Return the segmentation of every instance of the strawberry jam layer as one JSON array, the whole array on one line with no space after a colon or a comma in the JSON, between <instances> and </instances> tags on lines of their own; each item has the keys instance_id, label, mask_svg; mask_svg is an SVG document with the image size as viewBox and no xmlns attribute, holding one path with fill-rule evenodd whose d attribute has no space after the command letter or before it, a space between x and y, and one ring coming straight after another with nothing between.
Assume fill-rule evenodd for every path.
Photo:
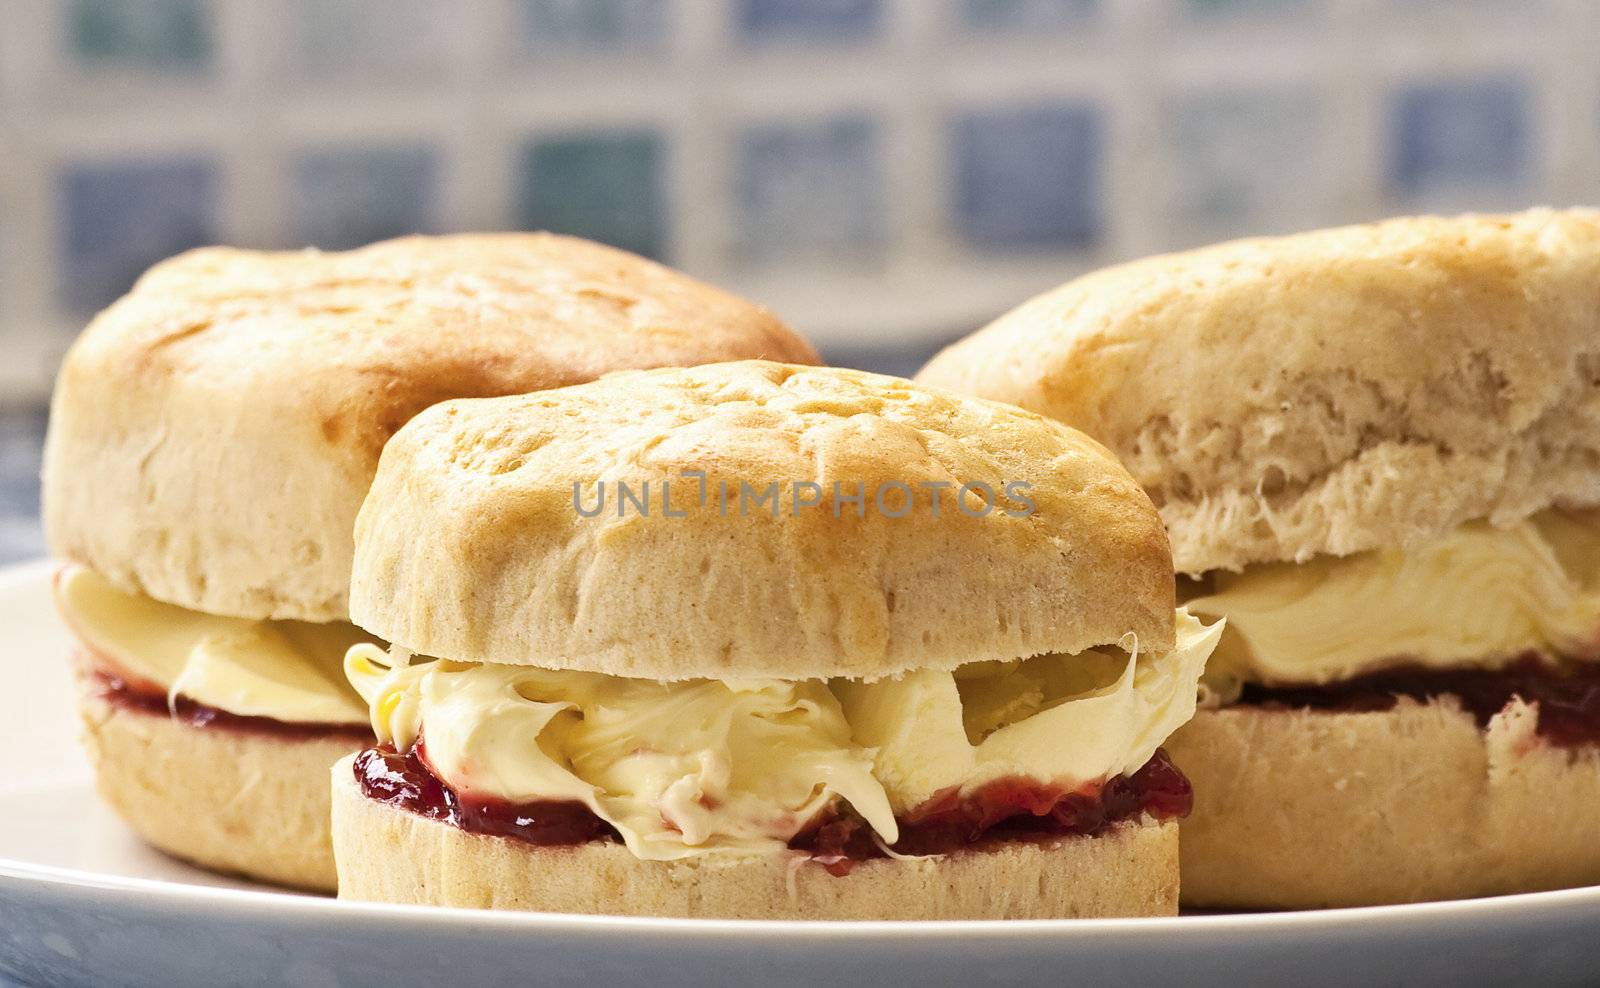
<instances>
[{"instance_id":1,"label":"strawberry jam layer","mask_svg":"<svg viewBox=\"0 0 1600 988\"><path fill-rule=\"evenodd\" d=\"M1189 781L1160 749L1135 773L1072 789L1046 785L1015 777L998 779L966 794L954 788L939 793L898 820L901 837L893 847L895 854L920 855L945 854L986 841L1043 839L1064 836L1094 836L1117 824L1149 815L1159 820L1185 818L1192 808L1193 796ZM835 875L846 875L856 862L888 854L865 821L846 808L796 837L789 846L806 851Z\"/></svg>"},{"instance_id":2,"label":"strawberry jam layer","mask_svg":"<svg viewBox=\"0 0 1600 988\"><path fill-rule=\"evenodd\" d=\"M359 753L353 766L356 780L364 796L428 818L449 823L473 833L514 838L540 846L581 844L594 840L620 841L618 833L584 804L573 801L546 801L519 803L459 793L436 777L425 761L425 746L421 742L409 752L401 753L387 747L370 748Z\"/></svg>"},{"instance_id":3,"label":"strawberry jam layer","mask_svg":"<svg viewBox=\"0 0 1600 988\"><path fill-rule=\"evenodd\" d=\"M1538 705L1537 733L1553 744L1568 746L1600 745L1600 663L1576 663L1570 668L1557 668L1530 652L1509 666L1498 670L1436 670L1407 665L1326 685L1302 687L1245 686L1238 703L1273 709L1308 709L1341 712L1390 711L1402 696L1422 702L1439 697L1454 697L1482 728L1515 698Z\"/></svg>"},{"instance_id":4,"label":"strawberry jam layer","mask_svg":"<svg viewBox=\"0 0 1600 988\"><path fill-rule=\"evenodd\" d=\"M935 797L900 819L901 840L892 848L896 854L943 854L989 840L1037 839L1070 835L1097 835L1115 824L1149 814L1160 820L1187 816L1193 801L1188 781L1160 750L1144 767L1130 775L1070 790L1011 778L998 780L964 795L952 789ZM365 797L476 833L513 838L541 846L578 844L593 840L620 841L617 832L580 802L548 801L521 804L461 794L438 778L427 764L424 742L405 754L384 746L361 751L354 763L354 778ZM868 824L842 803L791 841L790 848L807 853L835 875L846 875L859 860L886 856Z\"/></svg>"},{"instance_id":5,"label":"strawberry jam layer","mask_svg":"<svg viewBox=\"0 0 1600 988\"><path fill-rule=\"evenodd\" d=\"M137 684L102 668L92 667L82 673L94 695L115 706L176 720L194 727L267 734L292 739L348 737L355 741L370 740L373 735L367 724L304 723L280 721L274 718L236 714L200 703L181 695L171 698L157 689Z\"/></svg>"}]
</instances>

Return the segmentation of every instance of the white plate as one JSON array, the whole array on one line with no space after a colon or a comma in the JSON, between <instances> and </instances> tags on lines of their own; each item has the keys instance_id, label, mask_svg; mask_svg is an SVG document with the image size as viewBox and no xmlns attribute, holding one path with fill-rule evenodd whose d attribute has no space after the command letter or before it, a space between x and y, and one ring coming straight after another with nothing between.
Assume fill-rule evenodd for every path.
<instances>
[{"instance_id":1,"label":"white plate","mask_svg":"<svg viewBox=\"0 0 1600 988\"><path fill-rule=\"evenodd\" d=\"M0 975L29 984L229 984L480 986L506 983L711 986L746 983L992 985L1015 983L1349 984L1594 983L1600 964L1600 888L1451 903L1284 914L1212 915L1153 920L903 923L802 923L651 920L375 906L274 891L204 874L142 847L93 797L86 766L78 752L65 663L68 642L49 605L47 563L0 571L0 742L6 755L0 775Z\"/></svg>"}]
</instances>

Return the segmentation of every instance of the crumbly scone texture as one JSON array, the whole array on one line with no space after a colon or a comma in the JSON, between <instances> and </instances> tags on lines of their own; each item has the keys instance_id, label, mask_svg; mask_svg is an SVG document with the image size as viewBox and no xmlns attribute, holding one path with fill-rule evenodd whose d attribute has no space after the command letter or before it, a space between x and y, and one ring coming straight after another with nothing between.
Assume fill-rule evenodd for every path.
<instances>
[{"instance_id":1,"label":"crumbly scone texture","mask_svg":"<svg viewBox=\"0 0 1600 988\"><path fill-rule=\"evenodd\" d=\"M1354 713L1236 707L1200 711L1165 747L1194 784L1195 810L1181 825L1183 904L1187 907L1299 909L1427 901L1600 884L1600 747L1555 747L1537 737L1537 708L1517 700L1482 729L1451 700L1405 701L1392 711Z\"/></svg>"},{"instance_id":2,"label":"crumbly scone texture","mask_svg":"<svg viewBox=\"0 0 1600 988\"><path fill-rule=\"evenodd\" d=\"M1165 533L1149 499L1102 446L1059 423L1019 409L862 372L752 361L608 375L598 382L524 396L445 402L416 417L390 441L357 523L351 618L369 631L416 652L464 661L536 665L652 679L882 677L915 668L950 669L970 661L1078 651L1135 634L1145 650L1172 647L1174 583ZM956 484L987 483L996 503L986 514L975 492L958 508ZM618 482L652 497L649 515L618 498ZM843 494L864 490L865 504L831 506L835 483ZM1026 482L1033 509L1003 493L1014 482ZM935 516L928 482L948 484ZM594 512L602 481L609 491L604 511ZM793 493L825 504L795 509ZM760 506L746 488L778 497ZM664 490L677 517L663 514Z\"/></svg>"},{"instance_id":3,"label":"crumbly scone texture","mask_svg":"<svg viewBox=\"0 0 1600 988\"><path fill-rule=\"evenodd\" d=\"M341 899L532 911L691 918L865 920L1018 919L1176 915L1178 886L1178 830L1174 824L1126 823L1100 836L992 843L983 849L924 859L875 859L859 863L848 876L836 877L798 855L781 853L762 860L733 863L695 859L673 862L639 860L620 844L596 842L560 847L538 847L512 839L476 834L364 797L356 787L348 758L333 769L333 828Z\"/></svg>"},{"instance_id":4,"label":"crumbly scone texture","mask_svg":"<svg viewBox=\"0 0 1600 988\"><path fill-rule=\"evenodd\" d=\"M1517 214L1406 218L1282 237L1238 241L1104 269L1039 296L940 354L918 375L918 380L1024 406L1080 428L1112 448L1156 501L1170 532L1177 569L1187 573L1417 544L1478 517L1507 525L1548 506L1600 503L1600 246L1600 211L1537 209Z\"/></svg>"},{"instance_id":5,"label":"crumbly scone texture","mask_svg":"<svg viewBox=\"0 0 1600 988\"><path fill-rule=\"evenodd\" d=\"M259 881L320 892L334 892L336 883L329 824L328 767L363 746L360 740L344 734L315 738L290 738L232 730L200 728L153 713L112 704L80 687L82 739L95 773L98 793L142 839L160 850L210 870L241 875Z\"/></svg>"},{"instance_id":6,"label":"crumbly scone texture","mask_svg":"<svg viewBox=\"0 0 1600 988\"><path fill-rule=\"evenodd\" d=\"M521 393L587 381L613 370L761 357L815 364L815 350L762 308L638 256L572 237L534 233L404 238L341 253L198 249L158 265L92 323L69 351L56 384L45 458L42 508L53 552L89 566L125 589L204 612L255 618L345 619L353 522L385 440L420 410L447 398Z\"/></svg>"}]
</instances>

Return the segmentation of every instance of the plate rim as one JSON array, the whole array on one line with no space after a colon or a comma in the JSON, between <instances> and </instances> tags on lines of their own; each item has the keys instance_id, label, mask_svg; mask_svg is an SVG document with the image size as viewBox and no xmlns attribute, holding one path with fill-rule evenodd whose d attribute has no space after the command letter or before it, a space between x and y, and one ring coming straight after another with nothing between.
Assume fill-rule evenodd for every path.
<instances>
[{"instance_id":1,"label":"plate rim","mask_svg":"<svg viewBox=\"0 0 1600 988\"><path fill-rule=\"evenodd\" d=\"M619 929L700 936L736 933L746 937L807 935L831 939L842 936L874 938L886 934L942 937L955 933L1028 938L1044 935L1154 934L1183 932L1286 933L1337 925L1381 924L1387 929L1457 919L1476 919L1512 913L1531 919L1533 914L1588 906L1600 908L1600 885L1459 900L1291 911L1214 913L1170 917L998 920L782 920L709 919L578 914L363 902L270 888L246 889L186 884L167 880L111 875L0 857L0 885L17 883L96 894L139 897L146 905L183 907L212 906L238 912L296 913L298 918L336 917L346 920L385 922L406 919L447 926L534 928L572 932L615 932Z\"/></svg>"}]
</instances>

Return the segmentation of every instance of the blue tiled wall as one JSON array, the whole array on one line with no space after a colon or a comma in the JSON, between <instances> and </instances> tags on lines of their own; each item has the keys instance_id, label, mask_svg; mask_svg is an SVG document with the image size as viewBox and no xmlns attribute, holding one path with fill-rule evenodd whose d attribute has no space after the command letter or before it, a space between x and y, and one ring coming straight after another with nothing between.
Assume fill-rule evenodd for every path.
<instances>
[{"instance_id":1,"label":"blue tiled wall","mask_svg":"<svg viewBox=\"0 0 1600 988\"><path fill-rule=\"evenodd\" d=\"M1330 132L1328 78L1308 64L1304 79L1219 80L1152 99L1118 85L1085 94L970 98L949 85L875 109L787 112L785 92L806 94L805 56L836 48L869 69L879 53L905 50L904 25L919 21L922 72L931 82L970 38L1026 45L1092 32L1097 45L1062 50L1061 78L1074 76L1073 60L1114 42L1105 25L1127 11L1099 0L948 0L934 8L908 0L532 0L508 0L505 37L478 37L483 65L512 64L541 73L535 82L505 82L489 71L461 111L523 133L472 149L428 126L402 147L392 136L300 139L284 132L268 139L284 169L283 222L270 232L220 227L215 196L231 165L199 150L119 155L114 140L94 156L65 155L56 168L61 223L58 298L69 319L116 296L146 263L183 246L214 239L345 246L396 233L459 228L444 204L473 200L441 188L447 176L509 174L493 225L552 228L594 237L670 260L678 229L708 214L727 218L717 235L682 238L703 245L699 262L735 268L826 256L849 263L893 257L900 234L939 237L989 258L1050 253L1091 258L1113 241L1106 231L1119 209L1160 208L1149 250L1215 237L1338 220L1334 204L1359 192L1339 185L1350 135ZM1527 79L1503 70L1440 76L1408 69L1375 84L1382 133L1369 136L1382 186L1366 198L1395 208L1472 205L1484 189L1508 199L1532 195L1538 145ZM259 119L270 120L281 81L346 100L352 78L375 93L438 100L438 82L469 49L443 41L460 18L432 0L281 0L279 33L258 41L288 49L256 62L288 67L255 96ZM90 80L107 65L164 78L178 72L224 82L220 8L209 0L66 0L63 60ZM1173 16L1133 21L1165 36L1122 39L1139 58L1186 43L1184 32L1224 50L1235 27L1300 22L1311 39L1326 23L1314 18L1356 0L1157 0L1148 7ZM661 67L687 21L706 22L710 10L719 48L673 70L697 81L626 126L586 127L560 108L614 67L621 101L679 85ZM761 110L733 109L722 66L776 47L799 59L762 74ZM917 168L889 157L885 138L911 111L940 122L936 168ZM1154 141L1122 159L1160 161L1126 203L1110 199L1111 119L1120 119L1119 140ZM939 182L940 216L895 217L892 190L907 179ZM1368 7L1373 17L1455 10L1434 0L1393 0ZM510 99L559 110L559 120L516 123L498 107ZM726 182L670 182L667 167L697 169L722 159ZM686 120L712 121L694 136L724 145L667 154ZM726 200L715 211L677 198L687 188L716 189ZM920 84L878 79L860 90L865 105L892 88ZM504 155L504 165L457 169L463 155ZM138 103L136 83L120 115L161 114ZM1475 11L1520 8L1503 0L1476 0ZM1008 71L1003 51L988 73L1002 79ZM485 226L482 203L469 222Z\"/></svg>"},{"instance_id":2,"label":"blue tiled wall","mask_svg":"<svg viewBox=\"0 0 1600 988\"><path fill-rule=\"evenodd\" d=\"M0 34L0 311L14 340L35 337L30 396L47 389L49 363L90 312L117 297L150 262L200 242L339 248L405 232L544 227L593 237L673 262L737 290L757 292L826 344L882 335L888 348L967 328L1021 296L1093 265L1215 239L1371 218L1385 213L1593 201L1600 192L1600 89L1585 32L1600 30L1585 4L1500 0L838 0L508 0L458 6L429 0L41 0L52 15L16 21L49 25L30 59L11 60L19 40Z\"/></svg>"}]
</instances>

